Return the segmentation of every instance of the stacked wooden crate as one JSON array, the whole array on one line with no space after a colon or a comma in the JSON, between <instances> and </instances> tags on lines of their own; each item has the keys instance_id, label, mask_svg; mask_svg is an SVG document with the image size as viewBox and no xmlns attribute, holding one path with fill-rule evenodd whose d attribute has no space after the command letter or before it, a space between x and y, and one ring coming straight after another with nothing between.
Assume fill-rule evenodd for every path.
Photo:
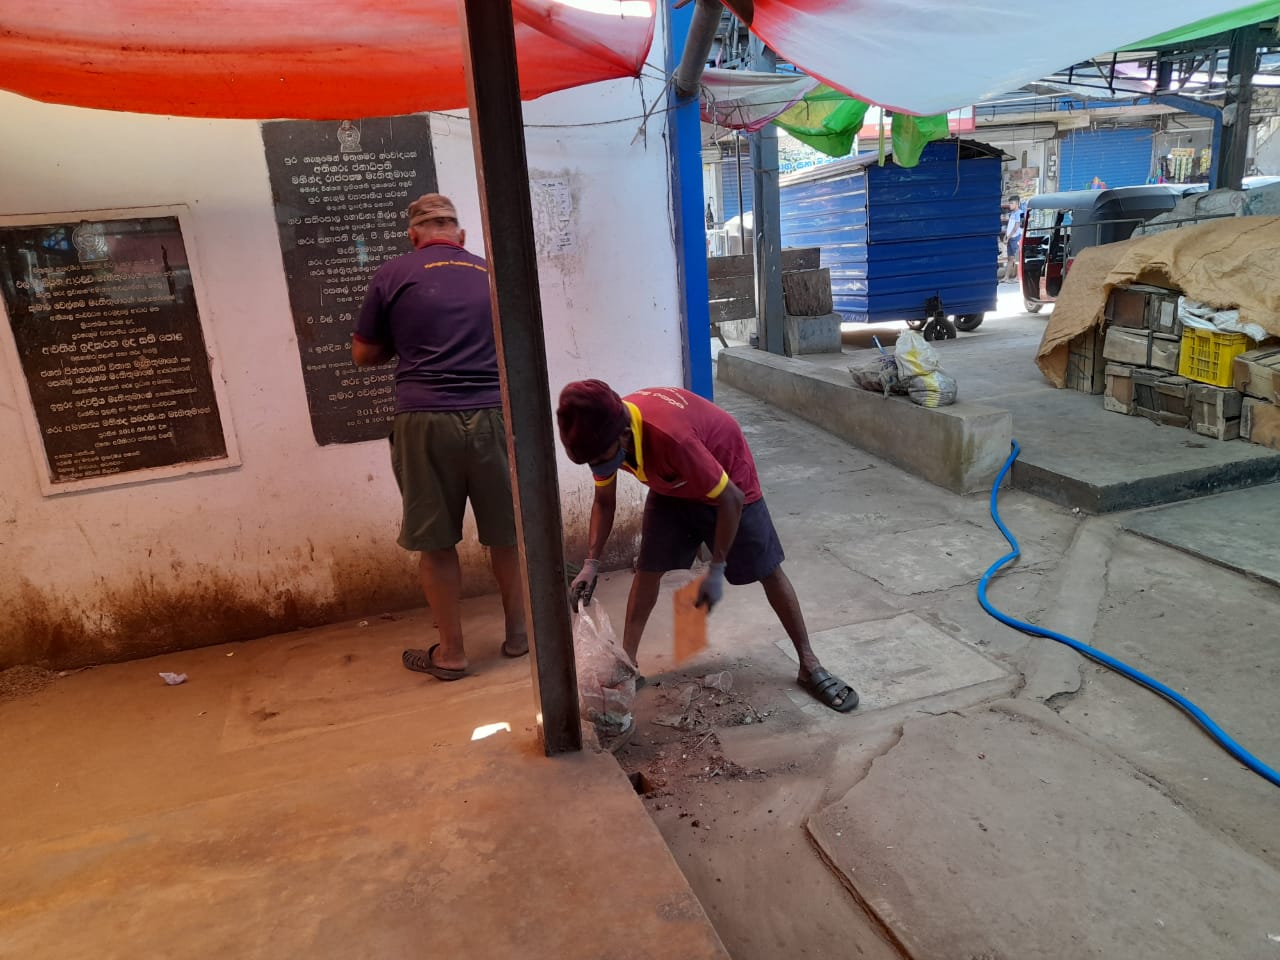
<instances>
[{"instance_id":1,"label":"stacked wooden crate","mask_svg":"<svg viewBox=\"0 0 1280 960\"><path fill-rule=\"evenodd\" d=\"M1233 388L1242 395L1239 433L1242 438L1280 450L1280 347L1272 346L1246 352L1233 360Z\"/></svg>"},{"instance_id":2,"label":"stacked wooden crate","mask_svg":"<svg viewBox=\"0 0 1280 960\"><path fill-rule=\"evenodd\" d=\"M1107 303L1104 325L1093 332L1087 344L1101 344L1104 408L1119 413L1142 416L1162 424L1189 428L1200 435L1219 439L1250 438L1259 407L1266 405L1260 419L1268 423L1275 414L1280 435L1280 409L1274 396L1280 386L1280 349L1258 351L1236 358L1234 367L1227 352L1218 357L1218 344L1230 341L1232 351L1243 349L1244 338L1182 328L1178 308L1180 292L1143 284L1114 290ZM1087 380L1079 374L1072 383L1070 373L1081 365L1069 365L1069 386L1085 390ZM1213 360L1207 363L1203 352L1205 336L1212 336ZM1255 392L1248 398L1242 384L1254 383ZM1252 364L1240 361L1259 354ZM1087 345L1082 342L1079 352L1085 353ZM1272 436L1265 425L1261 434Z\"/></svg>"}]
</instances>

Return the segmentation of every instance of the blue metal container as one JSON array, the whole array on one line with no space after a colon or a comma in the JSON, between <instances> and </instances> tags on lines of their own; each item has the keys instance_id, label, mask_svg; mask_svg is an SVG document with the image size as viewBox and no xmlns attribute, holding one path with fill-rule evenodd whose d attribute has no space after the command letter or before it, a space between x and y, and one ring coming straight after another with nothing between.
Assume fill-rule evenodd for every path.
<instances>
[{"instance_id":1,"label":"blue metal container","mask_svg":"<svg viewBox=\"0 0 1280 960\"><path fill-rule=\"evenodd\" d=\"M1001 230L1001 151L982 144L951 139L928 144L917 167L879 166L877 154L863 155L783 177L780 182L782 242L784 247L821 247L821 265L830 269L835 310L851 323L927 319L926 302L932 297L939 296L948 316L977 315L996 308L998 241Z\"/></svg>"}]
</instances>

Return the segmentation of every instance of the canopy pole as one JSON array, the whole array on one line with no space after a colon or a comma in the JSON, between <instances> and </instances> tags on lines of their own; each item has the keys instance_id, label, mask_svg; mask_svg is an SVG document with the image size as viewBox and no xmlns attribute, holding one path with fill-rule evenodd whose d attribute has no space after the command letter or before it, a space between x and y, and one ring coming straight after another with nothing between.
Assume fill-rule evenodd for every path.
<instances>
[{"instance_id":1,"label":"canopy pole","mask_svg":"<svg viewBox=\"0 0 1280 960\"><path fill-rule=\"evenodd\" d=\"M722 10L719 0L696 0L692 18L689 22L682 57L674 73L674 83L677 96L681 101L699 96L700 81L720 23Z\"/></svg>"},{"instance_id":2,"label":"canopy pole","mask_svg":"<svg viewBox=\"0 0 1280 960\"><path fill-rule=\"evenodd\" d=\"M782 289L781 271L780 200L778 177L778 140L777 127L770 123L750 136L753 183L753 217L756 295L759 345L772 354L784 354L784 336L785 308ZM752 62L752 70L770 73L776 72L776 54L754 37L752 42L756 49Z\"/></svg>"},{"instance_id":3,"label":"canopy pole","mask_svg":"<svg viewBox=\"0 0 1280 960\"><path fill-rule=\"evenodd\" d=\"M489 278L517 520L518 545L525 564L523 583L538 725L547 756L582 750L575 663L569 614L555 448L520 93L511 0L458 0L466 79L483 224L490 270Z\"/></svg>"},{"instance_id":4,"label":"canopy pole","mask_svg":"<svg viewBox=\"0 0 1280 960\"><path fill-rule=\"evenodd\" d=\"M1228 63L1228 79L1222 119L1221 159L1217 166L1217 180L1211 185L1215 188L1241 189L1246 167L1253 92L1253 76L1257 67L1258 47L1258 29L1257 24L1233 29L1230 39Z\"/></svg>"}]
</instances>

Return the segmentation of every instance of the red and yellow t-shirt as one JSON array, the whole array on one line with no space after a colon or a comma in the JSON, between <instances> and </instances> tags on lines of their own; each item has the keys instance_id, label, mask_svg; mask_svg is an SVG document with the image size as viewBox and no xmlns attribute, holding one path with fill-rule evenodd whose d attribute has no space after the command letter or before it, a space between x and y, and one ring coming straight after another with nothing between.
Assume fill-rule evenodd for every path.
<instances>
[{"instance_id":1,"label":"red and yellow t-shirt","mask_svg":"<svg viewBox=\"0 0 1280 960\"><path fill-rule=\"evenodd\" d=\"M623 398L631 417L632 455L622 466L652 490L662 495L713 503L731 480L744 492L746 504L763 499L754 460L740 426L728 413L700 396L679 388L653 387L637 391ZM615 476L595 478L597 485L605 486L615 481Z\"/></svg>"}]
</instances>

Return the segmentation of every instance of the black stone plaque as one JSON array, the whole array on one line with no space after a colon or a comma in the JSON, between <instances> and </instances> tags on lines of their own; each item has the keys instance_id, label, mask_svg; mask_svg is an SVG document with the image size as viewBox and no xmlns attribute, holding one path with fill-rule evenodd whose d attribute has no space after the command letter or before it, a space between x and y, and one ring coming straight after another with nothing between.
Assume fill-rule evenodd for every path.
<instances>
[{"instance_id":1,"label":"black stone plaque","mask_svg":"<svg viewBox=\"0 0 1280 960\"><path fill-rule=\"evenodd\" d=\"M372 273L385 261L409 251L406 210L413 198L438 189L428 119L424 115L341 121L271 121L261 125L288 288L314 435L319 444L358 442L386 438L394 411L394 364L368 368L355 368L350 355L351 334Z\"/></svg>"},{"instance_id":2,"label":"black stone plaque","mask_svg":"<svg viewBox=\"0 0 1280 960\"><path fill-rule=\"evenodd\" d=\"M228 456L195 297L190 267L177 217L164 216L0 227L0 283L47 458L51 483L58 484Z\"/></svg>"}]
</instances>

